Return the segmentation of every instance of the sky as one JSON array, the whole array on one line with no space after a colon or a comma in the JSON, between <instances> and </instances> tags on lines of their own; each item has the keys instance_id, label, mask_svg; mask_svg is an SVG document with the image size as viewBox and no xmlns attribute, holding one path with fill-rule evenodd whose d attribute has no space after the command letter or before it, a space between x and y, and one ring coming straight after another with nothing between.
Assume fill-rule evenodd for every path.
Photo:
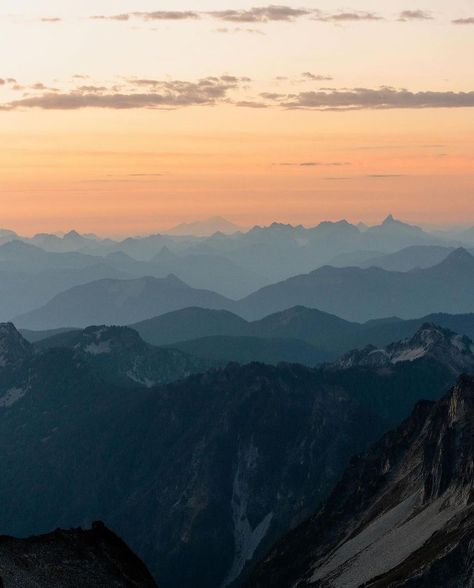
<instances>
[{"instance_id":1,"label":"sky","mask_svg":"<svg viewBox=\"0 0 474 588\"><path fill-rule=\"evenodd\" d=\"M141 0L3 0L0 7L0 51L4 58L0 67L0 186L1 226L27 234L71 229L110 235L144 234L213 215L222 215L244 226L280 221L310 225L323 220L378 221L390 212L406 220L432 226L474 224L474 80L471 69L474 52L474 5L472 0L431 0L382 2L370 0L337 4L332 0L267 4L244 0L165 1Z\"/></svg>"}]
</instances>

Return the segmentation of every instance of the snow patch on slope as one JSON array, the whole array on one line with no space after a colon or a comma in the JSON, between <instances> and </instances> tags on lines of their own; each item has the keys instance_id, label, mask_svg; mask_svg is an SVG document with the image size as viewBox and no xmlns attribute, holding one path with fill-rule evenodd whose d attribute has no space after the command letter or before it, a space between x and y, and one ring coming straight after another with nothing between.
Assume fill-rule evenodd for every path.
<instances>
[{"instance_id":1,"label":"snow patch on slope","mask_svg":"<svg viewBox=\"0 0 474 588\"><path fill-rule=\"evenodd\" d=\"M28 390L21 388L10 388L0 399L0 407L6 408L10 407L20 400L24 397Z\"/></svg>"},{"instance_id":2,"label":"snow patch on slope","mask_svg":"<svg viewBox=\"0 0 474 588\"><path fill-rule=\"evenodd\" d=\"M84 352L93 355L98 355L111 353L111 345L110 341L106 340L107 341L101 341L97 343L92 343L88 345L84 348Z\"/></svg>"},{"instance_id":3,"label":"snow patch on slope","mask_svg":"<svg viewBox=\"0 0 474 588\"><path fill-rule=\"evenodd\" d=\"M258 457L258 450L255 446L251 445L239 460L233 484L232 510L234 529L234 539L235 545L234 560L230 570L222 585L223 588L229 585L240 575L246 564L254 555L258 547L268 532L274 513L270 511L254 529L248 520L247 509L250 496L250 492L246 478L246 474L255 467Z\"/></svg>"}]
</instances>

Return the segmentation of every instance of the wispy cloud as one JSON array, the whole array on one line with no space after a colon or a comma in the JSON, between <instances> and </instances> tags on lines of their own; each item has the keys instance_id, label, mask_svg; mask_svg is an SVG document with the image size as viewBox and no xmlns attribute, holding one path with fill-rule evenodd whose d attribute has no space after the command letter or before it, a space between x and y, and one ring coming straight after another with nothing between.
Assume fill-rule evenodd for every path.
<instances>
[{"instance_id":1,"label":"wispy cloud","mask_svg":"<svg viewBox=\"0 0 474 588\"><path fill-rule=\"evenodd\" d=\"M433 17L431 13L423 10L405 10L400 13L398 21L404 22L420 20L425 21L429 20L433 20Z\"/></svg>"},{"instance_id":2,"label":"wispy cloud","mask_svg":"<svg viewBox=\"0 0 474 588\"><path fill-rule=\"evenodd\" d=\"M310 161L304 161L302 162L285 162L277 164L277 165L285 167L301 167L305 168L320 167L339 167L351 165L351 162L332 162Z\"/></svg>"},{"instance_id":3,"label":"wispy cloud","mask_svg":"<svg viewBox=\"0 0 474 588\"><path fill-rule=\"evenodd\" d=\"M142 79L130 80L126 89L118 91L102 86L79 86L68 92L60 91L47 91L34 96L26 96L1 106L1 110L12 110L22 108L38 108L46 110L75 110L85 108L127 109L142 108L176 108L195 105L214 105L227 99L229 91L237 89L244 83L248 83L249 78L239 78L232 76L225 76L204 78L194 82L175 80L146 80ZM136 90L141 87L145 87L145 92ZM37 90L43 89L43 85L37 85Z\"/></svg>"},{"instance_id":4,"label":"wispy cloud","mask_svg":"<svg viewBox=\"0 0 474 588\"><path fill-rule=\"evenodd\" d=\"M325 75L318 74L314 74L310 72L303 72L301 75L302 78L306 80L313 81L332 81L333 77Z\"/></svg>"},{"instance_id":5,"label":"wispy cloud","mask_svg":"<svg viewBox=\"0 0 474 588\"><path fill-rule=\"evenodd\" d=\"M382 21L386 19L373 12L357 11L348 11L346 12L339 12L331 14L326 14L318 13L315 17L315 19L321 21L326 22L345 23L349 22L374 21Z\"/></svg>"},{"instance_id":6,"label":"wispy cloud","mask_svg":"<svg viewBox=\"0 0 474 588\"><path fill-rule=\"evenodd\" d=\"M40 20L41 22L46 23L58 23L62 22L63 19L59 17L42 17Z\"/></svg>"},{"instance_id":7,"label":"wispy cloud","mask_svg":"<svg viewBox=\"0 0 474 588\"><path fill-rule=\"evenodd\" d=\"M139 19L147 21L176 21L197 20L203 18L210 18L229 23L240 24L279 22L293 22L305 18L323 22L344 23L370 21L381 21L386 19L376 13L367 11L346 11L324 12L318 9L301 7L297 8L284 5L257 6L246 9L228 9L209 11L172 11L132 12L107 15L94 15L89 18L93 20L128 21L132 19ZM414 13L422 11L407 11L407 15Z\"/></svg>"},{"instance_id":8,"label":"wispy cloud","mask_svg":"<svg viewBox=\"0 0 474 588\"><path fill-rule=\"evenodd\" d=\"M402 109L443 108L474 107L474 91L466 92L457 92L449 91L443 92L435 91L413 92L405 89L387 88L374 89L362 88L357 88L346 90L338 90L303 92L285 97L278 95L274 100L282 106L292 109L337 110L374 109Z\"/></svg>"},{"instance_id":9,"label":"wispy cloud","mask_svg":"<svg viewBox=\"0 0 474 588\"><path fill-rule=\"evenodd\" d=\"M213 31L217 33L228 34L245 33L261 35L266 35L262 30L254 28L232 27L234 28L222 27L217 28Z\"/></svg>"},{"instance_id":10,"label":"wispy cloud","mask_svg":"<svg viewBox=\"0 0 474 588\"><path fill-rule=\"evenodd\" d=\"M217 11L213 11L206 13L210 16L227 22L250 23L258 23L274 21L293 21L299 18L309 16L314 12L310 9L298 9L286 6L274 5L270 5L265 7L255 7L245 10L232 10L230 9Z\"/></svg>"},{"instance_id":11,"label":"wispy cloud","mask_svg":"<svg viewBox=\"0 0 474 588\"><path fill-rule=\"evenodd\" d=\"M192 11L153 11L151 12L140 12L124 13L106 16L107 15L95 15L89 18L93 20L104 20L127 21L134 17L148 21L162 21L171 20L178 21L180 20L199 19L200 17L199 13Z\"/></svg>"},{"instance_id":12,"label":"wispy cloud","mask_svg":"<svg viewBox=\"0 0 474 588\"><path fill-rule=\"evenodd\" d=\"M465 18L461 18L455 19L451 22L454 24L459 25L474 25L474 17L467 17Z\"/></svg>"},{"instance_id":13,"label":"wispy cloud","mask_svg":"<svg viewBox=\"0 0 474 588\"><path fill-rule=\"evenodd\" d=\"M248 108L260 109L264 109L269 107L269 105L264 102L255 101L249 100L243 100L235 102L234 101L234 105L239 107Z\"/></svg>"},{"instance_id":14,"label":"wispy cloud","mask_svg":"<svg viewBox=\"0 0 474 588\"><path fill-rule=\"evenodd\" d=\"M120 109L167 109L201 105L212 106L225 103L236 107L257 109L280 108L296 110L333 111L444 108L474 108L474 91L459 92L455 91L413 91L391 87L372 88L323 88L318 90L293 93L285 92L265 92L255 95L251 77L226 75L212 76L192 81L145 78L120 78L114 83L99 83L86 76L76 76L64 88L55 88L41 82L30 85L21 85L11 78L0 80L0 85L25 93L16 99L0 104L0 111L35 108L49 110L75 110L87 108ZM300 80L327 80L328 77L305 72ZM309 161L304 164L308 166L322 165L322 163Z\"/></svg>"}]
</instances>

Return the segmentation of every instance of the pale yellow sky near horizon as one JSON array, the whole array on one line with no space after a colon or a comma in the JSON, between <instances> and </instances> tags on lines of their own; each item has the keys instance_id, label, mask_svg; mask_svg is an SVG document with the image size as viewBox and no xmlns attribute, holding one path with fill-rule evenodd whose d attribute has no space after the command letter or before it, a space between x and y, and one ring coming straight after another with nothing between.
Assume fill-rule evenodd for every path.
<instances>
[{"instance_id":1,"label":"pale yellow sky near horizon","mask_svg":"<svg viewBox=\"0 0 474 588\"><path fill-rule=\"evenodd\" d=\"M388 211L407 220L427 224L474 224L474 94L472 68L474 45L474 6L468 1L421 0L414 8L409 2L356 2L340 6L328 1L286 2L278 13L274 6L245 1L223 2L84 0L78 4L56 0L4 0L0 12L0 49L7 57L0 70L0 187L1 225L26 234L72 228L104 234L145 233L218 213L244 225L275 221L311 224L324 219L378 222ZM89 18L128 15L117 20Z\"/></svg>"}]
</instances>

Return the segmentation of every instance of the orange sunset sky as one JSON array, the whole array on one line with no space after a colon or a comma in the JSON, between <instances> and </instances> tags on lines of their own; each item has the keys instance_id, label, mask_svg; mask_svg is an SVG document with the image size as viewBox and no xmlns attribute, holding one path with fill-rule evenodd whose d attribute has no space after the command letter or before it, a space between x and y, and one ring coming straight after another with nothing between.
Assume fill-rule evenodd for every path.
<instances>
[{"instance_id":1,"label":"orange sunset sky","mask_svg":"<svg viewBox=\"0 0 474 588\"><path fill-rule=\"evenodd\" d=\"M332 0L262 4L241 0L165 1L139 0L3 0L0 9L2 63L0 73L0 182L1 226L27 234L74 229L112 235L147 233L211 215L222 215L244 226L275 221L312 224L325 219L376 222L390 212L403 219L429 225L468 225L474 223L474 6L471 0L433 0L380 2L373 0L337 4Z\"/></svg>"}]
</instances>

